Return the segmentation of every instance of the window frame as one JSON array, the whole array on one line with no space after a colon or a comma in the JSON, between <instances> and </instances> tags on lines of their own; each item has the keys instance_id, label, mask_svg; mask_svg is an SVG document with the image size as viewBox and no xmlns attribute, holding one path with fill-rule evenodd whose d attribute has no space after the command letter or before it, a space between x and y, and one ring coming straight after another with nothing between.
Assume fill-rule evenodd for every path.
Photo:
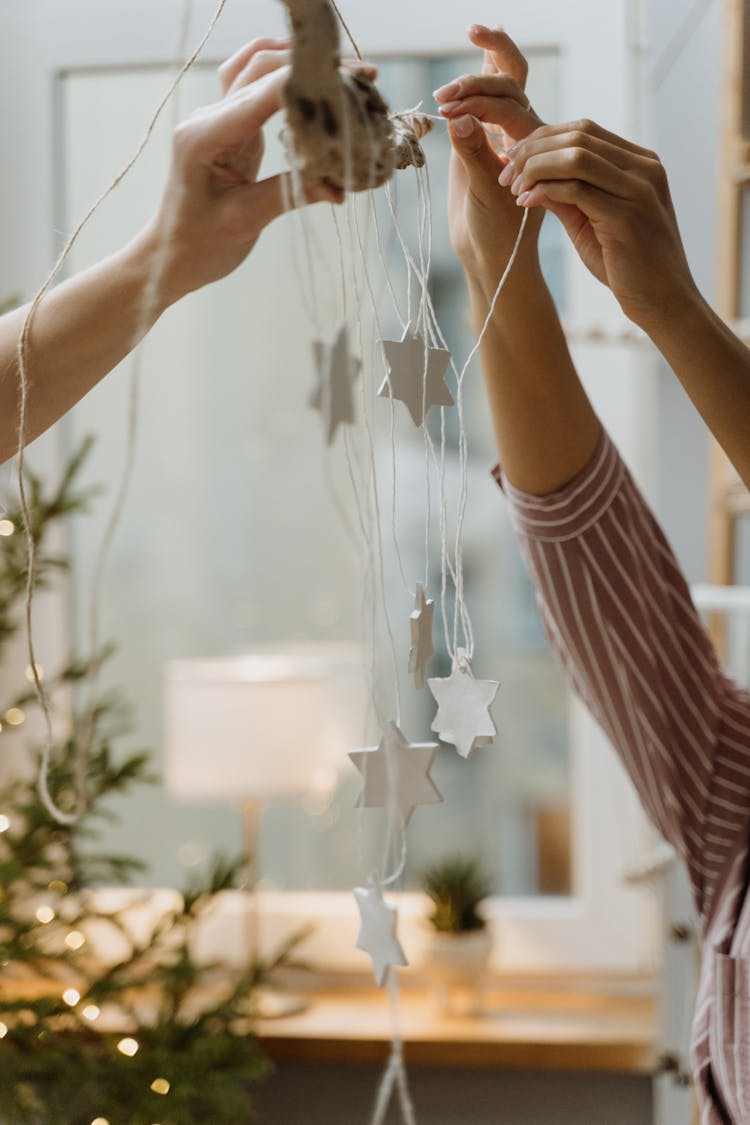
<instances>
[{"instance_id":1,"label":"window frame","mask_svg":"<svg viewBox=\"0 0 750 1125\"><path fill-rule=\"evenodd\" d=\"M61 205L55 194L55 170L59 165L56 86L59 76L72 69L162 65L172 63L183 7L181 0L51 0L4 0L0 17L0 104L14 107L1 126L6 168L14 170L0 182L0 293L36 290L58 251ZM493 899L489 913L498 932L496 968L534 972L589 971L639 972L652 969L656 940L649 894L624 886L624 874L646 844L650 831L631 787L606 740L579 703L571 703L571 725L573 894L566 898ZM575 0L562 6L557 0L505 0L502 20L524 48L556 48L561 58L560 116L570 120L589 113L615 132L633 135L633 108L628 94L632 63L626 0ZM655 435L642 420L656 417L656 384L642 349L627 343L584 343L573 344L574 357L598 409L647 495L654 492ZM456 5L423 0L398 5L398 23L383 18L383 4L347 0L346 15L364 51L377 55L451 55L464 46L465 20ZM266 934L313 919L318 927L311 949L323 968L362 970L362 956L355 950L356 914L349 894L276 893L264 895ZM233 5L230 1L203 55L203 61L218 63L256 30L270 35L284 32L283 9L277 0L251 0ZM610 295L591 278L568 247L566 258L567 318L578 335L618 322L618 313ZM37 617L40 648L62 648L67 626L63 592ZM423 901L419 895L398 896L406 947L420 947ZM60 461L59 438L54 430L32 447L36 466L54 468ZM194 0L190 42L196 43L215 6L213 0ZM494 0L475 0L473 17L493 24L498 17Z\"/></svg>"}]
</instances>

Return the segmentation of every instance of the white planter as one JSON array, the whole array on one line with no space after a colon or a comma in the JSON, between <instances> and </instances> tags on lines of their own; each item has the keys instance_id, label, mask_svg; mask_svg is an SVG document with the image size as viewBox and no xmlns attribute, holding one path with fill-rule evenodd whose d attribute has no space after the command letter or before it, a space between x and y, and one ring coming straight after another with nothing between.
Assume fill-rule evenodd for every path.
<instances>
[{"instance_id":1,"label":"white planter","mask_svg":"<svg viewBox=\"0 0 750 1125\"><path fill-rule=\"evenodd\" d=\"M490 930L486 928L461 934L431 933L428 939L425 952L424 971L442 1015L476 1015L484 1012L484 996L488 976L487 969L492 951L492 936Z\"/></svg>"}]
</instances>

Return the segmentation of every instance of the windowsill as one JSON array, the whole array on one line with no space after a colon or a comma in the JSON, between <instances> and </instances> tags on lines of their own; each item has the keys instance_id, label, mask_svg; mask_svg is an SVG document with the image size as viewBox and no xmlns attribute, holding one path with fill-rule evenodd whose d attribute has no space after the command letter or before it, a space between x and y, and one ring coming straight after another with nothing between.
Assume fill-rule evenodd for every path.
<instances>
[{"instance_id":1,"label":"windowsill","mask_svg":"<svg viewBox=\"0 0 750 1125\"><path fill-rule=\"evenodd\" d=\"M487 992L483 1016L445 1016L439 1012L433 995L406 982L401 989L400 1021L407 1061L410 1065L556 1070L588 1070L640 1074L653 1073L655 1054L655 1006L653 992L640 981L601 977L575 982L551 978L499 981ZM265 1051L273 1060L312 1063L384 1063L390 1049L393 1025L388 992L359 984L348 988L330 984L310 994L310 1008L291 1017L260 1021L259 1034Z\"/></svg>"}]
</instances>

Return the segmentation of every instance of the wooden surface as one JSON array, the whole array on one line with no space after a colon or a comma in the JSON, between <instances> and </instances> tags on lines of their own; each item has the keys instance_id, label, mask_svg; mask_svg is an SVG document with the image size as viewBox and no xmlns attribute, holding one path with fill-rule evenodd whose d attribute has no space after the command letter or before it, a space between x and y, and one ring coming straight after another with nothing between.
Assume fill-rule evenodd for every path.
<instances>
[{"instance_id":1,"label":"wooden surface","mask_svg":"<svg viewBox=\"0 0 750 1125\"><path fill-rule=\"evenodd\" d=\"M405 1055L408 1064L466 1067L499 1067L553 1070L589 1070L644 1074L653 1072L655 1024L653 999L643 995L626 995L604 991L515 989L488 994L484 1015L475 1017L446 1017L440 1014L434 999L422 992L403 992L400 1008L400 1024L405 1044ZM382 1063L390 1052L393 1024L388 996L380 991L325 991L313 996L307 1010L295 1016L261 1022L259 1033L264 1049L273 1060L318 1063Z\"/></svg>"}]
</instances>

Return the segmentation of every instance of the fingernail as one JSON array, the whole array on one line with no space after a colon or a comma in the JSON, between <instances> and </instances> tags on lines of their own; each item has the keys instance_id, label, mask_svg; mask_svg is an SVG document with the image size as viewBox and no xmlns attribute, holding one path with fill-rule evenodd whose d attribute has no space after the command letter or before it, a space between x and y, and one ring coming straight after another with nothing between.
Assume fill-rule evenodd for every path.
<instances>
[{"instance_id":1,"label":"fingernail","mask_svg":"<svg viewBox=\"0 0 750 1125\"><path fill-rule=\"evenodd\" d=\"M439 106L439 113L446 114L453 112L463 104L459 101L450 101Z\"/></svg>"},{"instance_id":2,"label":"fingernail","mask_svg":"<svg viewBox=\"0 0 750 1125\"><path fill-rule=\"evenodd\" d=\"M454 98L460 91L460 84L458 81L454 81L435 90L433 95L436 100L442 102Z\"/></svg>"},{"instance_id":3,"label":"fingernail","mask_svg":"<svg viewBox=\"0 0 750 1125\"><path fill-rule=\"evenodd\" d=\"M464 115L453 120L452 124L453 130L458 137L465 139L473 134L475 126L475 121L473 117L469 115Z\"/></svg>"},{"instance_id":4,"label":"fingernail","mask_svg":"<svg viewBox=\"0 0 750 1125\"><path fill-rule=\"evenodd\" d=\"M521 184L522 176L518 175L512 182L510 190L513 195L519 195L521 188Z\"/></svg>"},{"instance_id":5,"label":"fingernail","mask_svg":"<svg viewBox=\"0 0 750 1125\"><path fill-rule=\"evenodd\" d=\"M469 27L469 33L476 36L481 35L487 35L492 34L491 29L484 25L474 24Z\"/></svg>"},{"instance_id":6,"label":"fingernail","mask_svg":"<svg viewBox=\"0 0 750 1125\"><path fill-rule=\"evenodd\" d=\"M531 194L531 190L521 193L517 198L516 202L518 206L525 206Z\"/></svg>"},{"instance_id":7,"label":"fingernail","mask_svg":"<svg viewBox=\"0 0 750 1125\"><path fill-rule=\"evenodd\" d=\"M499 178L500 185L505 187L510 184L516 174L515 166L512 161L510 161L503 170Z\"/></svg>"}]
</instances>

